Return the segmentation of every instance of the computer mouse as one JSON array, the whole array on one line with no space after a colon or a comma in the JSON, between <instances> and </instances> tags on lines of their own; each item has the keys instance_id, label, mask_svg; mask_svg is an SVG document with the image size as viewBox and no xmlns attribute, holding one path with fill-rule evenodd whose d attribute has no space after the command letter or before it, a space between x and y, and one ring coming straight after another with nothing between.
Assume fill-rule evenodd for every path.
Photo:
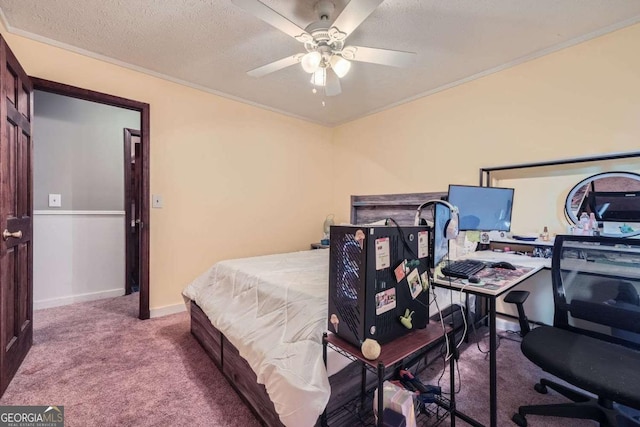
<instances>
[{"instance_id":1,"label":"computer mouse","mask_svg":"<svg viewBox=\"0 0 640 427\"><path fill-rule=\"evenodd\" d=\"M476 284L480 282L480 278L476 276L470 276L468 279L469 283L471 283Z\"/></svg>"},{"instance_id":2,"label":"computer mouse","mask_svg":"<svg viewBox=\"0 0 640 427\"><path fill-rule=\"evenodd\" d=\"M501 262L496 262L490 265L492 266L489 267L494 268L499 268L512 270L516 270L516 267L512 264L508 262L504 261L499 261Z\"/></svg>"}]
</instances>

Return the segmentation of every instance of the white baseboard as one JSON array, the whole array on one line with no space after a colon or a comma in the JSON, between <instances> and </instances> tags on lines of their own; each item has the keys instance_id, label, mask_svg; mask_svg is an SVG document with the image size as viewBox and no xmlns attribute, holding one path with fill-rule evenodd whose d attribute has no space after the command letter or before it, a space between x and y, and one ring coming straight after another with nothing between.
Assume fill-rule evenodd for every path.
<instances>
[{"instance_id":1,"label":"white baseboard","mask_svg":"<svg viewBox=\"0 0 640 427\"><path fill-rule=\"evenodd\" d=\"M34 210L32 215L57 215L76 216L80 215L87 216L97 215L100 216L125 216L125 211L107 211L93 210L89 211L83 210Z\"/></svg>"},{"instance_id":2,"label":"white baseboard","mask_svg":"<svg viewBox=\"0 0 640 427\"><path fill-rule=\"evenodd\" d=\"M67 305L74 303L91 301L108 298L112 298L124 295L125 292L123 288L109 290L61 297L36 301L34 301L33 306L34 310L49 308Z\"/></svg>"},{"instance_id":3,"label":"white baseboard","mask_svg":"<svg viewBox=\"0 0 640 427\"><path fill-rule=\"evenodd\" d=\"M182 312L186 311L186 307L185 303L171 305L155 308L150 309L150 317L153 318L165 316Z\"/></svg>"},{"instance_id":4,"label":"white baseboard","mask_svg":"<svg viewBox=\"0 0 640 427\"><path fill-rule=\"evenodd\" d=\"M518 320L498 315L497 314L496 321L496 329L501 330L511 330L520 331L520 326Z\"/></svg>"}]
</instances>

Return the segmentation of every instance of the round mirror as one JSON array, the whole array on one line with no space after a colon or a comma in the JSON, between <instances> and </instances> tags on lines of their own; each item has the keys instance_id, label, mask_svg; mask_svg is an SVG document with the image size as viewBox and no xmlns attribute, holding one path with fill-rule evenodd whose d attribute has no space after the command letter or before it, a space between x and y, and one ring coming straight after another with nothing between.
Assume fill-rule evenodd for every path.
<instances>
[{"instance_id":1,"label":"round mirror","mask_svg":"<svg viewBox=\"0 0 640 427\"><path fill-rule=\"evenodd\" d=\"M592 212L600 225L601 235L607 236L628 237L640 234L640 175L629 172L607 172L594 175L579 182L569 193L566 200L565 211L568 220L574 224L579 224L581 216L586 213L588 217Z\"/></svg>"}]
</instances>

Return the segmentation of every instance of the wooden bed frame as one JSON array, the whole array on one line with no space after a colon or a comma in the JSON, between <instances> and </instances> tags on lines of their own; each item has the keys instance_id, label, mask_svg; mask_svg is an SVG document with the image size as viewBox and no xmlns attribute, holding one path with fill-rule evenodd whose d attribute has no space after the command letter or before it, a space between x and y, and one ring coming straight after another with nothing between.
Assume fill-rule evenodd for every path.
<instances>
[{"instance_id":1,"label":"wooden bed frame","mask_svg":"<svg viewBox=\"0 0 640 427\"><path fill-rule=\"evenodd\" d=\"M213 326L206 315L195 302L191 302L191 332L239 395L264 425L271 427L283 427L263 384L258 384L256 375L247 362L240 355L238 351L219 330ZM356 224L368 223L386 218L393 218L399 225L412 225L417 207L426 201L433 199L440 199L447 192L421 193L386 195L351 196L351 223ZM360 369L345 369L329 378L332 392L328 407L329 412L351 398L351 390L358 390L360 378ZM424 212L423 218L430 218L430 212Z\"/></svg>"}]
</instances>

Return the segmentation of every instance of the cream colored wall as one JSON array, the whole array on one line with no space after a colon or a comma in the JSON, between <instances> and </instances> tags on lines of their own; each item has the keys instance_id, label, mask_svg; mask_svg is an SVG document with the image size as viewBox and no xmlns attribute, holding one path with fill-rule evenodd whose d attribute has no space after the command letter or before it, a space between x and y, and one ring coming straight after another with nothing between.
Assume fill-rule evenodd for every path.
<instances>
[{"instance_id":1,"label":"cream colored wall","mask_svg":"<svg viewBox=\"0 0 640 427\"><path fill-rule=\"evenodd\" d=\"M485 77L335 128L334 141L335 146L333 204L338 221L349 220L349 195L432 191L446 191L449 183L478 185L479 168L626 151L638 150L640 138L640 44L640 25L635 25ZM539 231L547 224L553 233L567 230L562 213L557 207L571 187L582 178L577 175L559 183L553 179L545 179L521 184L513 181L501 183L516 186L513 231ZM539 202L520 204L532 194L532 188L545 194L539 196ZM541 219L540 204L545 211Z\"/></svg>"},{"instance_id":2,"label":"cream colored wall","mask_svg":"<svg viewBox=\"0 0 640 427\"><path fill-rule=\"evenodd\" d=\"M321 238L322 226L330 201L331 187L328 183L327 167L331 157L331 130L320 126L243 104L11 34L2 29L2 34L29 75L149 103L151 107L151 193L164 196L164 209L151 209L150 286L151 310L183 302L180 293L182 288L216 261L227 258L306 249Z\"/></svg>"}]
</instances>

